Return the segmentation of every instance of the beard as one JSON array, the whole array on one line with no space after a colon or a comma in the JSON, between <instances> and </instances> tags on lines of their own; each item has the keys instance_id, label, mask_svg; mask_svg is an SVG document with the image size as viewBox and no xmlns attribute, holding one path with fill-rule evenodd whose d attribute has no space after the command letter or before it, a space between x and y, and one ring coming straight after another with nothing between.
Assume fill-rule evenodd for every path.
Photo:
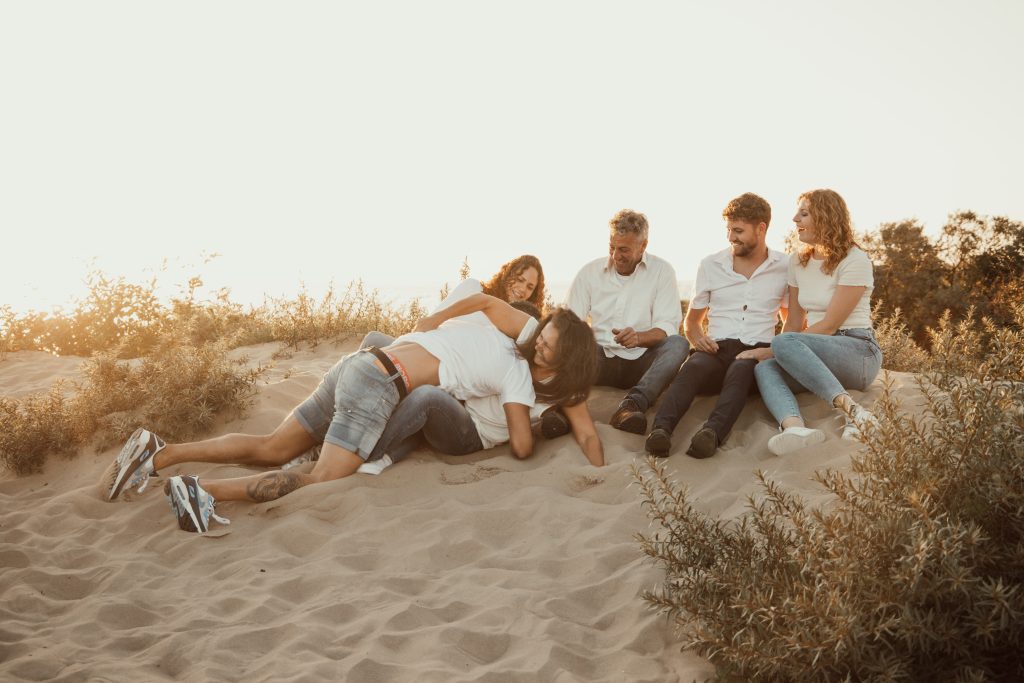
<instances>
[{"instance_id":1,"label":"beard","mask_svg":"<svg viewBox=\"0 0 1024 683\"><path fill-rule=\"evenodd\" d=\"M732 244L732 251L734 256L743 257L748 257L754 250L757 244L746 244L741 242Z\"/></svg>"}]
</instances>

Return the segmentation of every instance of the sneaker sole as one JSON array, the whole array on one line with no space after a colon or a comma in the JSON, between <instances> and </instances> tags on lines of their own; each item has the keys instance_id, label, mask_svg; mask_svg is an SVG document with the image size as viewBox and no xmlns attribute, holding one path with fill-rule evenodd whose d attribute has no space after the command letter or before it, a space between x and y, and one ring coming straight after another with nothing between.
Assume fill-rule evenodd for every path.
<instances>
[{"instance_id":1,"label":"sneaker sole","mask_svg":"<svg viewBox=\"0 0 1024 683\"><path fill-rule=\"evenodd\" d=\"M131 436L115 460L119 468L108 496L108 500L112 501L121 493L126 484L144 463L155 455L156 451L161 449L163 444L160 439L143 428L139 428ZM157 442L157 449L150 453L148 447L151 435Z\"/></svg>"},{"instance_id":2,"label":"sneaker sole","mask_svg":"<svg viewBox=\"0 0 1024 683\"><path fill-rule=\"evenodd\" d=\"M777 456L786 454L807 447L821 443L825 441L825 433L819 430L815 430L810 435L800 436L793 434L782 433L775 436L769 441L768 447L770 452Z\"/></svg>"},{"instance_id":3,"label":"sneaker sole","mask_svg":"<svg viewBox=\"0 0 1024 683\"><path fill-rule=\"evenodd\" d=\"M208 529L202 521L202 515L194 498L189 495L188 487L180 477L175 477L165 482L164 491L175 514L178 522L179 528L187 532L205 533Z\"/></svg>"}]
</instances>

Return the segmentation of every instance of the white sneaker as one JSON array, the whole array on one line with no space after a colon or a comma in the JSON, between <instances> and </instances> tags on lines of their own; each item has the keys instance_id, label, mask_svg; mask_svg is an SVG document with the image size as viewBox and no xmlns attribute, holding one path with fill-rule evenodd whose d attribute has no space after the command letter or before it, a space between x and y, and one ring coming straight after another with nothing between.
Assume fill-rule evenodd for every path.
<instances>
[{"instance_id":1,"label":"white sneaker","mask_svg":"<svg viewBox=\"0 0 1024 683\"><path fill-rule=\"evenodd\" d=\"M825 434L820 430L794 426L786 429L769 439L768 446L769 451L777 456L792 452L815 444L822 443L825 439Z\"/></svg>"},{"instance_id":2,"label":"white sneaker","mask_svg":"<svg viewBox=\"0 0 1024 683\"><path fill-rule=\"evenodd\" d=\"M877 428L878 422L876 417L869 411L859 406L854 406L852 412L852 416L848 418L842 432L841 438L847 440L862 441L862 435L864 428L870 425Z\"/></svg>"}]
</instances>

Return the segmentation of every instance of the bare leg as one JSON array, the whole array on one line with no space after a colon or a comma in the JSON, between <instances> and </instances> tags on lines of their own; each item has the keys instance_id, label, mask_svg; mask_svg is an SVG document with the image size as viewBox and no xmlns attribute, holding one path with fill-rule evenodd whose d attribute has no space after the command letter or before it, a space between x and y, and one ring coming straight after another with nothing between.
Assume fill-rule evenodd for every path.
<instances>
[{"instance_id":1,"label":"bare leg","mask_svg":"<svg viewBox=\"0 0 1024 683\"><path fill-rule=\"evenodd\" d=\"M218 501L236 501L265 502L277 499L303 486L335 480L353 474L363 462L358 455L325 441L319 460L309 474L291 470L275 471L243 477L218 480L202 480L201 486Z\"/></svg>"},{"instance_id":2,"label":"bare leg","mask_svg":"<svg viewBox=\"0 0 1024 683\"><path fill-rule=\"evenodd\" d=\"M318 444L293 415L289 415L270 435L229 434L203 441L180 444L169 444L154 456L153 465L157 471L170 466L187 462L227 463L270 467L282 465Z\"/></svg>"},{"instance_id":3,"label":"bare leg","mask_svg":"<svg viewBox=\"0 0 1024 683\"><path fill-rule=\"evenodd\" d=\"M791 427L804 427L805 425L804 421L802 417L796 416L786 417L782 422L780 426L784 429Z\"/></svg>"}]
</instances>

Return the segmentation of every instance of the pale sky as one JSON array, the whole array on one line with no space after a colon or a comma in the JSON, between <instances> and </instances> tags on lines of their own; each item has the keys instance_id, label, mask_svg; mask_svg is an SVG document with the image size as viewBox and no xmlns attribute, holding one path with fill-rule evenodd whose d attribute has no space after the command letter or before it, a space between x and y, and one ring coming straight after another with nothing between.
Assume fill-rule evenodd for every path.
<instances>
[{"instance_id":1,"label":"pale sky","mask_svg":"<svg viewBox=\"0 0 1024 683\"><path fill-rule=\"evenodd\" d=\"M131 2L2 2L0 15L0 303L46 310L80 293L90 259L109 273L141 281L169 259L168 285L201 271L211 287L229 286L241 301L295 292L301 280L315 293L360 277L394 298L436 291L468 256L473 276L485 277L514 255L534 252L561 291L582 264L607 252L607 220L622 207L645 212L651 224L650 251L672 262L681 281L691 280L701 257L726 246L721 211L731 197L750 190L767 198L775 211L768 242L781 248L799 193L826 186L845 196L859 230L915 216L934 234L950 212L965 209L1024 220L1024 88L1024 3L1014 1L808 2L265 2ZM200 267L204 253L222 256Z\"/></svg>"}]
</instances>

